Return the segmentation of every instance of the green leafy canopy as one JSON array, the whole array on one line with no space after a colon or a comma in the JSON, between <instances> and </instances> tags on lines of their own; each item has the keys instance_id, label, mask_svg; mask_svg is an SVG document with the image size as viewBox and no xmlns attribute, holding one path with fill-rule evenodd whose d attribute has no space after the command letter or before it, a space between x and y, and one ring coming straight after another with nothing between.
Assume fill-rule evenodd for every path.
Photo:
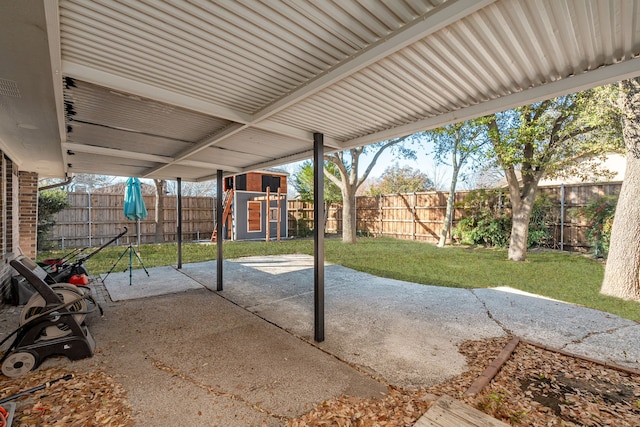
<instances>
[{"instance_id":1,"label":"green leafy canopy","mask_svg":"<svg viewBox=\"0 0 640 427\"><path fill-rule=\"evenodd\" d=\"M293 185L301 200L308 201L313 201L314 197L313 191L314 183L314 169L313 162L309 161L304 161L300 166L296 172L293 181ZM342 197L340 188L332 182L325 175L324 180L324 201L330 203L342 201ZM325 170L337 177L339 176L339 172L334 164L325 160L324 165Z\"/></svg>"},{"instance_id":2,"label":"green leafy canopy","mask_svg":"<svg viewBox=\"0 0 640 427\"><path fill-rule=\"evenodd\" d=\"M617 92L615 86L605 86L555 98L495 114L495 119L498 126L489 131L494 133L494 150L492 154L506 168L522 166L534 171L543 170L546 177L564 176L577 173L577 166L586 159L593 158L622 149L620 122L616 104Z\"/></svg>"}]
</instances>

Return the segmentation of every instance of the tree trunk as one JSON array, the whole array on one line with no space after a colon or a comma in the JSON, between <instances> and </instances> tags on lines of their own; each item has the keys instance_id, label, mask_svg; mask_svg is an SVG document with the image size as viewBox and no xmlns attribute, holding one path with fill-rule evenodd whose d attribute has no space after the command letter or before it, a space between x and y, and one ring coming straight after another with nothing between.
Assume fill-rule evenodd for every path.
<instances>
[{"instance_id":1,"label":"tree trunk","mask_svg":"<svg viewBox=\"0 0 640 427\"><path fill-rule=\"evenodd\" d=\"M626 299L640 299L639 279L640 267L640 224L638 216L640 209L640 159L628 155L625 175L618 201L611 234L611 244L606 264L604 279L601 289L601 293L608 295Z\"/></svg>"},{"instance_id":2,"label":"tree trunk","mask_svg":"<svg viewBox=\"0 0 640 427\"><path fill-rule=\"evenodd\" d=\"M354 226L355 210L355 191L351 192L352 194L348 191L343 191L343 205L342 214L343 228L342 226L343 234L343 243L356 243L356 230Z\"/></svg>"},{"instance_id":3,"label":"tree trunk","mask_svg":"<svg viewBox=\"0 0 640 427\"><path fill-rule=\"evenodd\" d=\"M156 185L155 210L155 230L154 243L164 243L164 232L163 228L164 216L164 201L166 189L166 181L154 179L155 187Z\"/></svg>"},{"instance_id":4,"label":"tree trunk","mask_svg":"<svg viewBox=\"0 0 640 427\"><path fill-rule=\"evenodd\" d=\"M323 231L326 235L327 231L327 227L328 221L329 210L331 206L331 202L327 201L325 201L324 204L324 210L323 227Z\"/></svg>"},{"instance_id":5,"label":"tree trunk","mask_svg":"<svg viewBox=\"0 0 640 427\"><path fill-rule=\"evenodd\" d=\"M533 185L525 187L522 196L519 191L514 193L510 187L510 198L512 202L512 224L509 248L508 249L508 259L514 261L525 261L526 258L529 224L536 196L537 189L537 185Z\"/></svg>"},{"instance_id":6,"label":"tree trunk","mask_svg":"<svg viewBox=\"0 0 640 427\"><path fill-rule=\"evenodd\" d=\"M451 221L455 199L455 194L459 169L460 168L454 168L451 183L449 194L448 196L446 209L445 218L443 222L443 226L439 241L436 247L444 247L446 243L447 237L449 233L451 225Z\"/></svg>"},{"instance_id":7,"label":"tree trunk","mask_svg":"<svg viewBox=\"0 0 640 427\"><path fill-rule=\"evenodd\" d=\"M514 261L526 261L526 255L529 223L533 205L534 204L522 203L521 207L516 212L514 209L512 216L512 225L509 248L508 249L508 259Z\"/></svg>"},{"instance_id":8,"label":"tree trunk","mask_svg":"<svg viewBox=\"0 0 640 427\"><path fill-rule=\"evenodd\" d=\"M627 161L625 174L618 201L611 234L611 244L607 260L601 293L625 299L640 300L640 286L639 282L640 266L640 218L638 214L640 210L640 129L638 125L640 121L640 77L619 83L621 88L623 136L627 150Z\"/></svg>"}]
</instances>

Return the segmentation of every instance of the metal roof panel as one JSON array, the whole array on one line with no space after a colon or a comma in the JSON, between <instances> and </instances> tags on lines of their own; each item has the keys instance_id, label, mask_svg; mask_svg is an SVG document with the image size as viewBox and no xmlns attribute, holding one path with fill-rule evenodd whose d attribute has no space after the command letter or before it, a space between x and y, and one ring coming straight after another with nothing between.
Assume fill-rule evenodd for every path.
<instances>
[{"instance_id":1,"label":"metal roof panel","mask_svg":"<svg viewBox=\"0 0 640 427\"><path fill-rule=\"evenodd\" d=\"M133 170L121 160L127 155L149 166L141 175L175 176L176 166L191 168L190 179L212 171L197 162L206 161L215 169L242 171L310 156L313 132L324 132L333 151L395 137L602 83L640 74L640 2L632 0L358 0L329 1L191 0L121 2L114 0L62 0L29 6L29 14L11 14L15 11L2 5L4 16L33 20L29 26L4 25L0 30L4 41L22 37L32 49L51 54L31 57L0 42L5 58L0 79L16 81L25 100L23 111L12 113L0 130L0 141L25 138L5 151L18 159L25 159L24 148L41 144L41 158L18 162L21 168L31 163L36 170L51 162L50 147L15 127L27 117L39 117L36 105L55 109L59 130L46 141L59 141L62 161L80 168L81 152L97 159L106 155L110 173L119 163L128 173ZM46 98L24 88L53 84L55 90ZM46 28L49 43L37 38L29 28ZM43 117L35 126L51 130L51 115ZM76 84L61 88L65 77L71 78ZM31 80L18 81L23 74ZM75 158L66 151L79 152Z\"/></svg>"}]
</instances>

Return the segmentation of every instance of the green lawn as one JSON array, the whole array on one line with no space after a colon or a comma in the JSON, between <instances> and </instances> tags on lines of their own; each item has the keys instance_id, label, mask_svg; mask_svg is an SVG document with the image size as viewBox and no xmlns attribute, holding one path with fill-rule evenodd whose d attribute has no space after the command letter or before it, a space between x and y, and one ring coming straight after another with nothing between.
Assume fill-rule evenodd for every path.
<instances>
[{"instance_id":1,"label":"green lawn","mask_svg":"<svg viewBox=\"0 0 640 427\"><path fill-rule=\"evenodd\" d=\"M507 261L506 250L478 248L452 247L440 249L430 244L387 238L360 238L356 245L345 245L338 239L325 239L325 259L330 262L379 276L430 285L467 288L484 288L507 286L528 292L605 311L636 321L640 320L640 307L638 303L600 295L599 291L603 276L603 264L582 255L547 251L529 251L527 262L518 263ZM225 242L224 247L224 258L236 258L244 256L300 253L313 254L313 240L295 239L280 242ZM146 267L176 264L177 246L173 244L141 245L141 255ZM107 272L125 248L112 246L104 249L87 262L88 270L94 274ZM188 243L183 245L183 263L204 261L216 258L216 245ZM125 269L129 263L126 256L118 265L117 272ZM59 251L40 254L39 259L60 255Z\"/></svg>"}]
</instances>

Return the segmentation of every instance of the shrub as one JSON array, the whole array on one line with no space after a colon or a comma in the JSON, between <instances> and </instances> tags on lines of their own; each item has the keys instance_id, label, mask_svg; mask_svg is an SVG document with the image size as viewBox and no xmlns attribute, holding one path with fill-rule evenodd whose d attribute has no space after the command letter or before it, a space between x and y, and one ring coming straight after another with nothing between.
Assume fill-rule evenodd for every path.
<instances>
[{"instance_id":1,"label":"shrub","mask_svg":"<svg viewBox=\"0 0 640 427\"><path fill-rule=\"evenodd\" d=\"M462 203L465 208L464 218L459 221L453 232L454 239L464 244L505 247L509 244L512 221L509 210L505 209L502 201L504 197L499 190L475 190L470 193ZM532 212L529 226L528 247L548 245L551 240L551 232L548 224L552 221L553 202L548 196L541 194L536 200Z\"/></svg>"},{"instance_id":2,"label":"shrub","mask_svg":"<svg viewBox=\"0 0 640 427\"><path fill-rule=\"evenodd\" d=\"M586 232L587 239L593 251L594 257L599 258L599 257L606 258L610 245L611 229L617 203L617 196L602 196L595 199L586 206L582 208L577 209L578 216L585 219L587 227Z\"/></svg>"},{"instance_id":3,"label":"shrub","mask_svg":"<svg viewBox=\"0 0 640 427\"><path fill-rule=\"evenodd\" d=\"M554 222L553 213L554 204L547 194L541 193L537 197L532 210L529 226L527 246L530 247L539 247L550 246L552 239L551 231L549 225Z\"/></svg>"},{"instance_id":4,"label":"shrub","mask_svg":"<svg viewBox=\"0 0 640 427\"><path fill-rule=\"evenodd\" d=\"M502 197L500 190L486 190L482 189L470 192L461 204L465 207L464 217L457 224L453 231L454 238L461 243L466 244L505 247L508 243L509 236L511 225L511 218L505 212L500 202Z\"/></svg>"},{"instance_id":5,"label":"shrub","mask_svg":"<svg viewBox=\"0 0 640 427\"><path fill-rule=\"evenodd\" d=\"M313 220L305 218L301 218L296 220L296 230L289 230L290 234L294 234L298 237L309 237L313 235Z\"/></svg>"},{"instance_id":6,"label":"shrub","mask_svg":"<svg viewBox=\"0 0 640 427\"><path fill-rule=\"evenodd\" d=\"M67 197L67 193L62 190L59 189L55 190L48 190L40 191L38 195L38 213L37 236L37 244L39 250L47 250L53 248L49 234L55 223L53 218L57 213L70 206Z\"/></svg>"},{"instance_id":7,"label":"shrub","mask_svg":"<svg viewBox=\"0 0 640 427\"><path fill-rule=\"evenodd\" d=\"M467 217L460 220L453 231L453 235L456 240L463 244L505 247L508 242L508 238L511 225L511 220L507 216L502 215L495 218L487 216L477 217Z\"/></svg>"}]
</instances>

